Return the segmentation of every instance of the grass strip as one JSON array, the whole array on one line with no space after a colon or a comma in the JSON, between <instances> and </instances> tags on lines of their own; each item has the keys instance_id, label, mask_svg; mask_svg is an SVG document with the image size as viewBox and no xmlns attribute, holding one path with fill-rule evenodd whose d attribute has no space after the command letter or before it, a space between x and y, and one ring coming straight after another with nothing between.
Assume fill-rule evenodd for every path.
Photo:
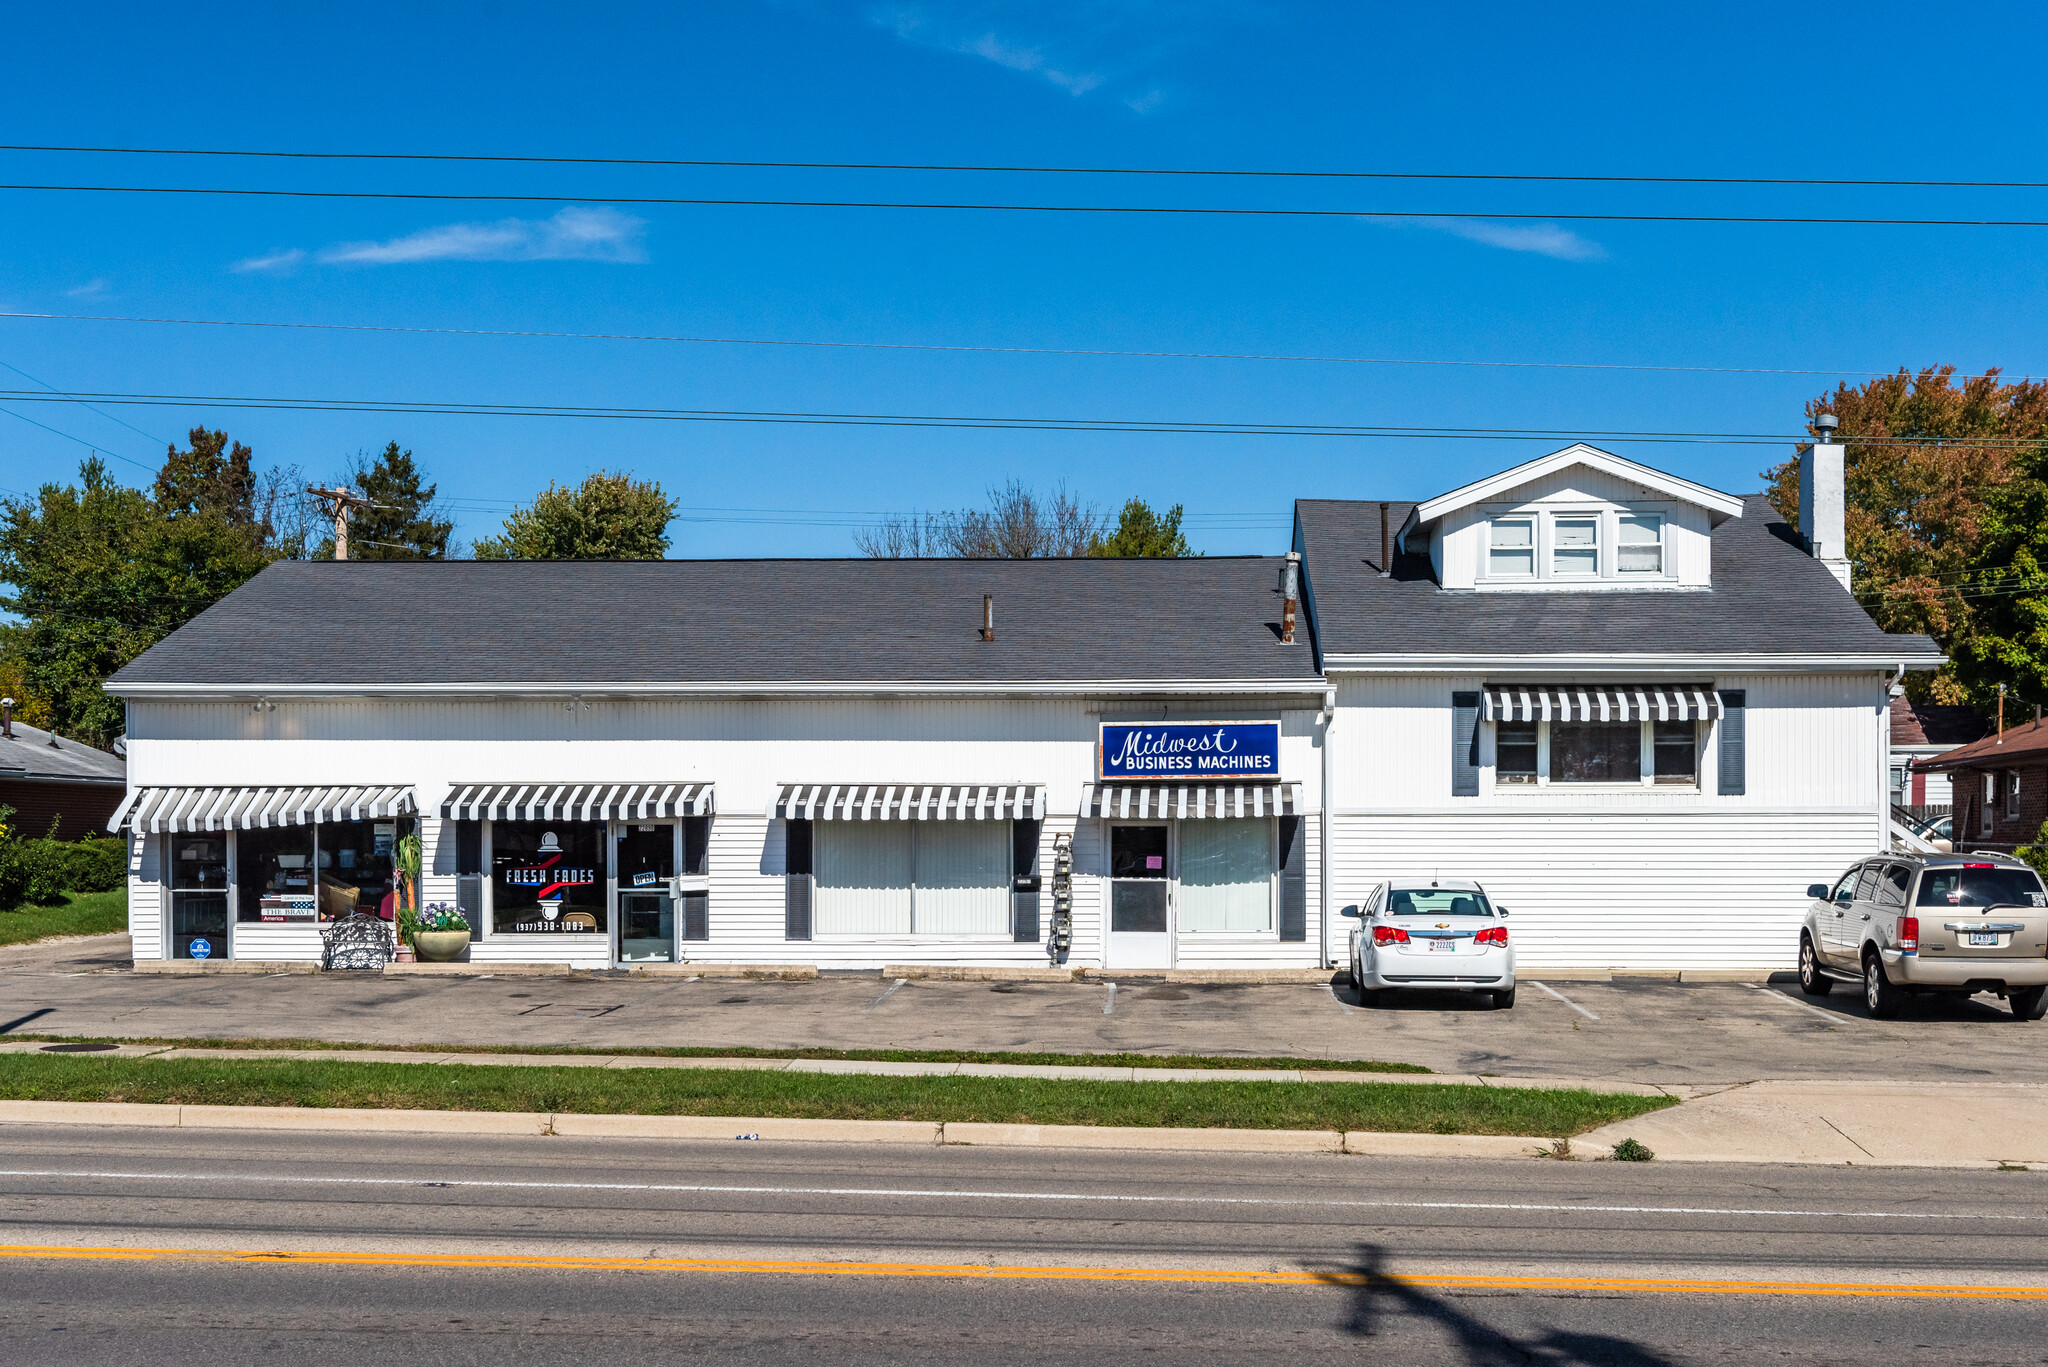
<instances>
[{"instance_id":1,"label":"grass strip","mask_svg":"<svg viewBox=\"0 0 2048 1367\"><path fill-rule=\"evenodd\" d=\"M436 1066L316 1060L140 1059L26 1054L0 1056L0 1097L17 1100L662 1115L690 1115L1205 1128L1345 1130L1563 1137L1670 1105L1672 1100L1569 1089L1550 1090L1362 1083L1344 1086L1273 1082L1093 1082L1047 1079L841 1075L742 1070L603 1070L578 1067Z\"/></svg>"},{"instance_id":2,"label":"grass strip","mask_svg":"<svg viewBox=\"0 0 2048 1367\"><path fill-rule=\"evenodd\" d=\"M52 937L94 935L121 931L127 929L127 892L125 888L105 892L81 894L65 894L65 903L53 906L26 906L0 913L0 945L19 944Z\"/></svg>"},{"instance_id":3,"label":"grass strip","mask_svg":"<svg viewBox=\"0 0 2048 1367\"><path fill-rule=\"evenodd\" d=\"M501 1054L610 1057L741 1058L947 1063L975 1063L1073 1067L1200 1068L1235 1070L1307 1069L1392 1074L1427 1074L1434 1071L1421 1065L1383 1061L1291 1057L955 1050L707 1047L643 1047L599 1048L585 1046L388 1044L292 1038L198 1038L52 1035L21 1033L0 1038L40 1042L133 1044L195 1049L338 1050L372 1049L433 1054Z\"/></svg>"}]
</instances>

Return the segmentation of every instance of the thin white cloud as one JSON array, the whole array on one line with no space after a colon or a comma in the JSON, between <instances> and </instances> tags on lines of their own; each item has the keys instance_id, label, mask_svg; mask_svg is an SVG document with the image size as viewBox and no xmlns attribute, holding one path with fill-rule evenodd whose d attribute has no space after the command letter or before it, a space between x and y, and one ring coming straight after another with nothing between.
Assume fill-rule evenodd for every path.
<instances>
[{"instance_id":1,"label":"thin white cloud","mask_svg":"<svg viewBox=\"0 0 2048 1367\"><path fill-rule=\"evenodd\" d=\"M577 260L635 264L647 260L642 242L646 221L614 209L569 207L544 220L509 218L487 223L457 223L431 228L388 240L339 243L319 251L316 259L323 264L404 264L450 260L481 261L534 261Z\"/></svg>"},{"instance_id":2,"label":"thin white cloud","mask_svg":"<svg viewBox=\"0 0 2048 1367\"><path fill-rule=\"evenodd\" d=\"M1605 259L1608 253L1600 244L1569 230L1549 224L1523 226L1473 220L1425 218L1403 221L1405 225L1437 230L1470 241L1510 251L1533 253L1561 260L1592 261Z\"/></svg>"},{"instance_id":3,"label":"thin white cloud","mask_svg":"<svg viewBox=\"0 0 2048 1367\"><path fill-rule=\"evenodd\" d=\"M77 298L91 298L103 294L107 288L107 281L100 277L78 287L65 291L66 297Z\"/></svg>"},{"instance_id":4,"label":"thin white cloud","mask_svg":"<svg viewBox=\"0 0 2048 1367\"><path fill-rule=\"evenodd\" d=\"M266 254L233 263L230 269L239 273L282 273L295 267L305 259L306 254L302 249L293 248L276 250Z\"/></svg>"}]
</instances>

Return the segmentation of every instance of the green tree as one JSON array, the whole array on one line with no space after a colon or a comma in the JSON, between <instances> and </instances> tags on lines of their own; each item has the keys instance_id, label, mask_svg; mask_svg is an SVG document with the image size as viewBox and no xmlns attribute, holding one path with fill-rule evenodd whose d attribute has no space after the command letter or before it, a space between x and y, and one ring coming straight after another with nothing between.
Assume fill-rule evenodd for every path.
<instances>
[{"instance_id":1,"label":"green tree","mask_svg":"<svg viewBox=\"0 0 2048 1367\"><path fill-rule=\"evenodd\" d=\"M80 486L44 485L34 498L0 500L0 578L13 592L0 598L0 607L27 619L9 632L6 647L26 689L48 715L53 728L103 746L125 726L121 702L105 694L100 685L113 672L259 571L275 554L252 541L249 523L237 524L205 498L186 499L167 517L147 494L114 483L96 456L82 464ZM179 496L176 473L168 489Z\"/></svg>"},{"instance_id":2,"label":"green tree","mask_svg":"<svg viewBox=\"0 0 2048 1367\"><path fill-rule=\"evenodd\" d=\"M1836 414L1846 451L1846 535L1856 597L1886 631L1930 634L1952 658L1935 676L1908 675L1908 688L1937 702L1985 704L2003 680L2032 701L2046 701L2039 679L2044 657L2038 645L2027 647L2026 617L2041 610L2041 582L2012 574L2016 558L2042 554L2038 517L2029 527L2040 471L2039 444L2048 440L2048 382L2001 383L1996 370L1954 382L1954 367L1929 367L1914 374L1903 370L1856 387L1846 384L1807 403L1807 415ZM1765 472L1773 504L1788 520L1797 522L1798 478L1796 458Z\"/></svg>"},{"instance_id":3,"label":"green tree","mask_svg":"<svg viewBox=\"0 0 2048 1367\"><path fill-rule=\"evenodd\" d=\"M253 449L238 441L231 442L226 433L197 426L188 433L188 449L182 452L171 446L154 485L154 499L160 513L167 517L191 515L211 510L233 525L252 528L257 524L256 501L258 479L253 466Z\"/></svg>"},{"instance_id":4,"label":"green tree","mask_svg":"<svg viewBox=\"0 0 2048 1367\"><path fill-rule=\"evenodd\" d=\"M502 536L478 541L474 553L478 560L622 560L663 558L670 543L666 530L679 505L663 493L657 481L635 482L629 474L598 471L576 487L549 485L528 507L518 508L506 519Z\"/></svg>"},{"instance_id":5,"label":"green tree","mask_svg":"<svg viewBox=\"0 0 2048 1367\"><path fill-rule=\"evenodd\" d=\"M446 560L453 521L433 515L438 485L424 485L411 450L402 450L394 440L372 462L359 452L345 482L375 506L357 509L350 520L350 558L364 560ZM315 551L317 558L332 558L336 546L330 534Z\"/></svg>"},{"instance_id":6,"label":"green tree","mask_svg":"<svg viewBox=\"0 0 2048 1367\"><path fill-rule=\"evenodd\" d=\"M1162 516L1144 500L1134 496L1120 509L1116 529L1105 536L1098 536L1088 550L1089 555L1103 557L1179 558L1193 555L1182 529L1183 505L1176 504Z\"/></svg>"}]
</instances>

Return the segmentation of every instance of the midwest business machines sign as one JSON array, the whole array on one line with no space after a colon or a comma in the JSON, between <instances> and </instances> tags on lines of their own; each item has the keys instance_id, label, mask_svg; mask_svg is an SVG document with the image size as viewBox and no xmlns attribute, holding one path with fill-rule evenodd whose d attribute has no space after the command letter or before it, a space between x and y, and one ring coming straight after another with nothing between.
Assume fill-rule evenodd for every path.
<instances>
[{"instance_id":1,"label":"midwest business machines sign","mask_svg":"<svg viewBox=\"0 0 2048 1367\"><path fill-rule=\"evenodd\" d=\"M1277 721L1213 723L1102 723L1099 748L1099 774L1102 779L1188 781L1278 777L1279 725Z\"/></svg>"}]
</instances>

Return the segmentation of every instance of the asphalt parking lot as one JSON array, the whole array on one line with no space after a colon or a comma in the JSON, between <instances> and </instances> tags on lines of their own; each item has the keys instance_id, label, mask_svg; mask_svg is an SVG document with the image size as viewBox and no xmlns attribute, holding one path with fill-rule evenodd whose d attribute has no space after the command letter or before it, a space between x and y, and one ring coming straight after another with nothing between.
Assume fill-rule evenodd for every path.
<instances>
[{"instance_id":1,"label":"asphalt parking lot","mask_svg":"<svg viewBox=\"0 0 2048 1367\"><path fill-rule=\"evenodd\" d=\"M342 975L164 977L127 970L122 938L13 949L0 959L0 1034L149 1037L304 1038L369 1044L882 1048L1153 1052L1389 1060L1460 1073L1700 1083L1800 1077L2036 1081L2047 1079L2048 1021L2022 1024L1995 998L1913 1000L1896 1021L1875 1022L1847 985L1820 1002L1801 996L1795 984L1640 980L1547 983L1525 976L1515 1009L1499 1012L1460 994L1409 994L1385 1008L1363 1008L1348 984L1215 985L1120 979L1116 983L890 982L875 974L828 976L809 981L636 979L623 976L406 978Z\"/></svg>"}]
</instances>

